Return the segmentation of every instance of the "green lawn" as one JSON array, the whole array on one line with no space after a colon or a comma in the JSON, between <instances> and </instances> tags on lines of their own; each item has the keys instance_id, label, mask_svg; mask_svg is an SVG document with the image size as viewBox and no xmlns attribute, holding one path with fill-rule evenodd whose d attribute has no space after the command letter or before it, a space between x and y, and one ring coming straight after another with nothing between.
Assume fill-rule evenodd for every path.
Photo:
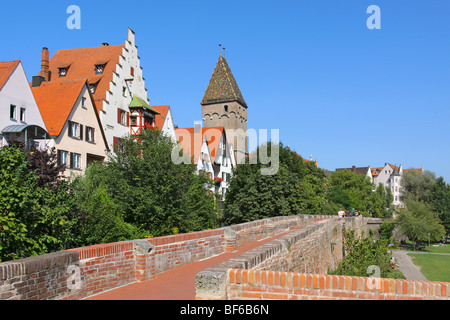
<instances>
[{"instance_id":1,"label":"green lawn","mask_svg":"<svg viewBox=\"0 0 450 320\"><path fill-rule=\"evenodd\" d=\"M421 271L424 275L429 281L437 281L450 282L450 255L446 255L420 254L409 253L408 255L412 257L414 264L421 267ZM436 249L446 249L449 247L445 248L433 247ZM448 251L444 251L446 252L441 253L448 253Z\"/></svg>"}]
</instances>

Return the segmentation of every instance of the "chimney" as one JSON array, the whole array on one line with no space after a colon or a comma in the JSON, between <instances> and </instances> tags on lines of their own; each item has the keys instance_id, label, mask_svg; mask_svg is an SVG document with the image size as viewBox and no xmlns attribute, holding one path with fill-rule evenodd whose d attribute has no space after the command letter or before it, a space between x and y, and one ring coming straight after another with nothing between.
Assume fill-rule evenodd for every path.
<instances>
[{"instance_id":1,"label":"chimney","mask_svg":"<svg viewBox=\"0 0 450 320\"><path fill-rule=\"evenodd\" d=\"M102 46L107 47L109 46L109 43L104 42L103 44L102 42Z\"/></svg>"},{"instance_id":2,"label":"chimney","mask_svg":"<svg viewBox=\"0 0 450 320\"><path fill-rule=\"evenodd\" d=\"M38 76L39 76L43 77L44 81L48 81L50 80L49 61L49 52L48 48L44 47L42 51L41 70L41 71Z\"/></svg>"},{"instance_id":3,"label":"chimney","mask_svg":"<svg viewBox=\"0 0 450 320\"><path fill-rule=\"evenodd\" d=\"M43 76L37 75L39 76L33 76L32 79L32 88L36 88L40 87L40 86L44 81L45 83L45 80Z\"/></svg>"}]
</instances>

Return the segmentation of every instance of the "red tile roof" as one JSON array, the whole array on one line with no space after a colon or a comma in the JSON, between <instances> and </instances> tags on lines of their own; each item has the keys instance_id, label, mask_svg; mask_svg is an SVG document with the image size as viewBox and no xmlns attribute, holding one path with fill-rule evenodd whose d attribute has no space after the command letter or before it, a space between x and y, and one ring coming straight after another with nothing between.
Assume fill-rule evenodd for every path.
<instances>
[{"instance_id":1,"label":"red tile roof","mask_svg":"<svg viewBox=\"0 0 450 320\"><path fill-rule=\"evenodd\" d=\"M207 141L210 153L213 161L215 160L216 155L219 148L219 144L222 136L225 132L224 127L210 127L208 128L202 128L202 134L195 134L195 128L179 128L175 129L178 141L181 142L184 153L193 156L193 163L197 165L203 143L203 138L205 137Z\"/></svg>"},{"instance_id":2,"label":"red tile roof","mask_svg":"<svg viewBox=\"0 0 450 320\"><path fill-rule=\"evenodd\" d=\"M160 130L161 130L163 126L169 110L170 108L170 106L153 106L151 107L160 113L155 116L155 126Z\"/></svg>"},{"instance_id":3,"label":"red tile roof","mask_svg":"<svg viewBox=\"0 0 450 320\"><path fill-rule=\"evenodd\" d=\"M66 81L46 82L42 83L40 87L36 88L31 88L42 116L48 131L51 136L58 136L61 132L79 96L84 85L86 85L86 80L76 80L72 81Z\"/></svg>"},{"instance_id":4,"label":"red tile roof","mask_svg":"<svg viewBox=\"0 0 450 320\"><path fill-rule=\"evenodd\" d=\"M49 64L50 72L50 81L87 79L89 84L97 84L96 92L93 95L97 110L101 110L103 106L103 101L106 97L106 93L110 88L110 83L113 79L113 74L116 70L116 64L118 63L124 47L124 45L117 45L115 46L106 46L86 48L59 50L55 54L51 59ZM105 64L104 72L100 75L96 75L95 66ZM69 68L66 77L59 77L59 68Z\"/></svg>"},{"instance_id":5,"label":"red tile roof","mask_svg":"<svg viewBox=\"0 0 450 320\"><path fill-rule=\"evenodd\" d=\"M20 60L16 60L14 61L4 62L0 62L0 90L1 90L8 80L13 72L21 62Z\"/></svg>"}]
</instances>

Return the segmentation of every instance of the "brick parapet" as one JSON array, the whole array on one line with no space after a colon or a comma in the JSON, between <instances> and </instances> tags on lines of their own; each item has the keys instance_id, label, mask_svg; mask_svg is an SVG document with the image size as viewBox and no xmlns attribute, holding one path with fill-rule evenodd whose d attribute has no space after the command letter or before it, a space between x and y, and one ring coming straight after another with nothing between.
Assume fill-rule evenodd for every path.
<instances>
[{"instance_id":1,"label":"brick parapet","mask_svg":"<svg viewBox=\"0 0 450 320\"><path fill-rule=\"evenodd\" d=\"M450 300L450 283L438 282L373 278L340 276L321 274L308 274L278 271L232 269L227 272L226 294L222 297L231 300Z\"/></svg>"}]
</instances>

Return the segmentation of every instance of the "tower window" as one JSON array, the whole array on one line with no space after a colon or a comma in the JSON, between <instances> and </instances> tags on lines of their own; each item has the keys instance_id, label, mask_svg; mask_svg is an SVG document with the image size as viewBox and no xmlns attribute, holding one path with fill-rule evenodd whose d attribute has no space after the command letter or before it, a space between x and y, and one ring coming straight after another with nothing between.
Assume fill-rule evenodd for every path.
<instances>
[{"instance_id":1,"label":"tower window","mask_svg":"<svg viewBox=\"0 0 450 320\"><path fill-rule=\"evenodd\" d=\"M229 107L230 106L226 105L224 107L225 112L228 112L229 111Z\"/></svg>"}]
</instances>

